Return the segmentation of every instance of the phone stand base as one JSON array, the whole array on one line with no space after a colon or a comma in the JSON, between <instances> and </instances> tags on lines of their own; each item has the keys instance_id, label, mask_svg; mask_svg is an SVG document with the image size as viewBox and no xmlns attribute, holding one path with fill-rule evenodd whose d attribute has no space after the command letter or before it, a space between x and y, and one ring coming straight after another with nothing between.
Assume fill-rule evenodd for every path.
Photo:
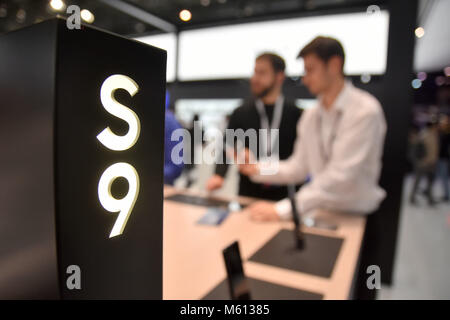
<instances>
[{"instance_id":1,"label":"phone stand base","mask_svg":"<svg viewBox=\"0 0 450 320\"><path fill-rule=\"evenodd\" d=\"M322 277L327 278L331 276L337 258L343 242L342 238L324 236L310 233L304 233L304 248L301 250L296 249L295 238L292 230L283 229L278 233L250 258L249 261L265 264Z\"/></svg>"}]
</instances>

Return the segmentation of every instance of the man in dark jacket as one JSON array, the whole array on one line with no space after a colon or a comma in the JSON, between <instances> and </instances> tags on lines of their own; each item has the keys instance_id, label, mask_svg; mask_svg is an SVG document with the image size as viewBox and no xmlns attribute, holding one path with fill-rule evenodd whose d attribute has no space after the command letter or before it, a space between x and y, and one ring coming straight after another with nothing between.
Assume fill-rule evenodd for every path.
<instances>
[{"instance_id":1,"label":"man in dark jacket","mask_svg":"<svg viewBox=\"0 0 450 320\"><path fill-rule=\"evenodd\" d=\"M250 82L253 99L234 110L230 117L227 129L231 129L235 130L240 129L245 130L254 129L257 133L259 129L279 129L279 156L280 160L286 159L291 155L297 135L296 129L298 121L301 115L301 109L297 108L294 103L284 98L282 94L282 88L285 77L285 61L279 56L272 53L264 53L256 58L254 72ZM240 174L239 189L239 195L260 198L270 200L279 200L284 198L288 195L286 186L253 183L247 176ZM216 164L215 173L208 181L206 186L209 191L215 190L221 188L224 182L224 178L229 167L224 159L224 164ZM260 136L258 133L257 138L259 147L260 141Z\"/></svg>"}]
</instances>

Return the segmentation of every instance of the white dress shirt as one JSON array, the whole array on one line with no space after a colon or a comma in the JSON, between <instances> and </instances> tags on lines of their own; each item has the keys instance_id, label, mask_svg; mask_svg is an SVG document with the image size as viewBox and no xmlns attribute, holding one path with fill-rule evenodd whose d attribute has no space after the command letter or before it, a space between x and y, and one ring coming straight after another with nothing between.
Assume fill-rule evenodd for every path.
<instances>
[{"instance_id":1,"label":"white dress shirt","mask_svg":"<svg viewBox=\"0 0 450 320\"><path fill-rule=\"evenodd\" d=\"M378 186L383 148L386 131L386 123L380 103L369 93L354 87L350 82L346 81L343 88L329 110L325 109L320 101L315 107L304 112L297 126L297 137L293 153L290 158L279 162L277 174L265 175L258 174L251 177L254 182L261 183L284 184L294 184L304 182L309 175L311 179L296 194L297 205L302 213L321 208L335 211L368 214L376 210L385 196L385 191ZM291 207L289 199L284 199L276 203L276 210L281 218L291 218Z\"/></svg>"}]
</instances>

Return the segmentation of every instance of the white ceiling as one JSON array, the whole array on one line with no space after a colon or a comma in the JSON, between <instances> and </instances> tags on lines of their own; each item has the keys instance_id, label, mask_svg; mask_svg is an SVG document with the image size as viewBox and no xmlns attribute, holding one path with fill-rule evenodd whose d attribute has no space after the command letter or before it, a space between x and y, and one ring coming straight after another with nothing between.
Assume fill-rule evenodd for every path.
<instances>
[{"instance_id":1,"label":"white ceiling","mask_svg":"<svg viewBox=\"0 0 450 320\"><path fill-rule=\"evenodd\" d=\"M418 25L422 26L425 30L425 34L421 39L416 38L414 69L416 71L442 71L444 67L450 66L450 0L420 0L418 16Z\"/></svg>"}]
</instances>

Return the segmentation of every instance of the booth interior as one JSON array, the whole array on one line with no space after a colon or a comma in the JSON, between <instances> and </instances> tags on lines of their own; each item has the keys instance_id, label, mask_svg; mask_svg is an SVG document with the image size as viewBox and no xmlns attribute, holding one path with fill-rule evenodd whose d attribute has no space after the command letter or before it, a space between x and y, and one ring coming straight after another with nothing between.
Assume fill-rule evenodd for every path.
<instances>
[{"instance_id":1,"label":"booth interior","mask_svg":"<svg viewBox=\"0 0 450 320\"><path fill-rule=\"evenodd\" d=\"M450 100L449 2L444 0L244 0L135 1L121 0L73 1L51 0L5 1L0 1L0 96L4 97L0 112L0 133L3 152L0 176L0 299L60 298L65 299L291 300L400 299L450 299L450 279L444 275L449 262L450 194L449 178ZM261 173L273 150L279 151L277 180ZM231 130L259 130L255 137L256 153L251 147L251 134L229 144L227 132ZM259 162L248 163L254 155Z\"/></svg>"}]
</instances>

